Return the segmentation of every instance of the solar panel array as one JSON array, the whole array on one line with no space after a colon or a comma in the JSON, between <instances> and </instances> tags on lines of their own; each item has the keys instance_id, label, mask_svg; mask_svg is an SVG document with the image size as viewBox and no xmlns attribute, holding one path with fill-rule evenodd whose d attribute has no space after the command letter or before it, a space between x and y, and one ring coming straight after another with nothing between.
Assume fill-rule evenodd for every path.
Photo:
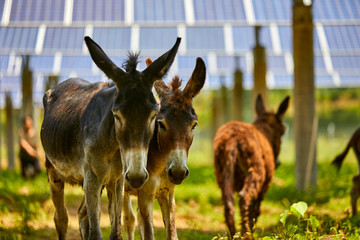
<instances>
[{"instance_id":1,"label":"solar panel array","mask_svg":"<svg viewBox=\"0 0 360 240\"><path fill-rule=\"evenodd\" d=\"M178 74L186 81L189 77L195 64L196 57L201 56L207 64L208 75L207 88L218 88L223 81L231 88L232 82L232 75L235 68L240 68L244 74L244 87L251 88L253 63L252 50L255 38L254 25L261 25L260 41L267 49L267 83L270 88L289 88L293 86L292 30L291 26L292 10L292 0L109 0L104 1L92 0L0 0L0 106L4 104L4 93L10 91L17 107L21 105L21 81L22 55L31 54L30 65L34 73L35 102L40 104L46 80L49 75L59 75L61 81L74 75L92 81L106 80L105 76L92 62L83 40L84 35L91 36L120 67L125 58L128 50L135 51L141 50L142 60L148 57L156 58L171 47L179 35L183 38L178 55L168 77ZM314 29L315 69L317 87L360 87L360 0L315 0L313 5ZM143 61L139 65L140 70L146 67Z\"/></svg>"}]
</instances>

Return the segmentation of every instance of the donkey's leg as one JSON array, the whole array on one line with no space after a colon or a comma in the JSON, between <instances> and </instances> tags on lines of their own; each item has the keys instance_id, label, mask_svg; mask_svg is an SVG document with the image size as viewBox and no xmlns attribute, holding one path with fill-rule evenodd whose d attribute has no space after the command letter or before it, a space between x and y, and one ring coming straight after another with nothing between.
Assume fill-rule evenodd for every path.
<instances>
[{"instance_id":1,"label":"donkey's leg","mask_svg":"<svg viewBox=\"0 0 360 240\"><path fill-rule=\"evenodd\" d=\"M239 194L240 200L239 198L239 203L241 215L241 225L242 227L241 232L242 236L246 239L251 239L252 228L251 227L250 212L253 210L251 205L251 201L256 200L263 185L265 178L265 172L261 175L262 171L258 171L255 169L251 170L253 171L249 171L249 175L245 179L243 187Z\"/></svg>"},{"instance_id":2,"label":"donkey's leg","mask_svg":"<svg viewBox=\"0 0 360 240\"><path fill-rule=\"evenodd\" d=\"M123 204L123 209L124 213L123 222L125 230L127 237L128 240L132 240L134 239L135 225L135 217L134 213L132 209L131 198L129 193L128 195L125 191L124 193Z\"/></svg>"},{"instance_id":3,"label":"donkey's leg","mask_svg":"<svg viewBox=\"0 0 360 240\"><path fill-rule=\"evenodd\" d=\"M68 224L68 217L67 212L64 201L64 182L61 177L54 168L48 160L47 160L46 164L50 186L50 194L54 205L56 210L54 220L59 240L65 240Z\"/></svg>"},{"instance_id":4,"label":"donkey's leg","mask_svg":"<svg viewBox=\"0 0 360 240\"><path fill-rule=\"evenodd\" d=\"M117 181L107 186L108 199L109 201L108 209L110 217L111 227L111 232L109 238L109 240L117 240L122 239L121 230L121 218L122 202L123 186L123 182L122 178Z\"/></svg>"},{"instance_id":5,"label":"donkey's leg","mask_svg":"<svg viewBox=\"0 0 360 240\"><path fill-rule=\"evenodd\" d=\"M85 196L78 210L79 228L82 240L87 240L89 237L89 221L87 213L87 209L86 207Z\"/></svg>"},{"instance_id":6,"label":"donkey's leg","mask_svg":"<svg viewBox=\"0 0 360 240\"><path fill-rule=\"evenodd\" d=\"M141 188L138 192L138 221L141 238L143 240L152 240L154 239L153 228L153 214L152 216L153 210L154 196L152 193L150 194L142 189Z\"/></svg>"},{"instance_id":7,"label":"donkey's leg","mask_svg":"<svg viewBox=\"0 0 360 240\"><path fill-rule=\"evenodd\" d=\"M85 195L85 199L89 221L89 228L90 226L89 236L88 240L103 240L101 235L100 224L100 212L101 214L100 205L100 196L102 185L97 177L88 165L85 169L85 173L83 187Z\"/></svg>"},{"instance_id":8,"label":"donkey's leg","mask_svg":"<svg viewBox=\"0 0 360 240\"><path fill-rule=\"evenodd\" d=\"M162 194L158 199L159 204L161 208L164 224L166 229L167 237L168 240L176 240L178 239L176 230L175 219L175 204L174 193L174 189L173 189L167 194Z\"/></svg>"},{"instance_id":9,"label":"donkey's leg","mask_svg":"<svg viewBox=\"0 0 360 240\"><path fill-rule=\"evenodd\" d=\"M356 175L358 176L354 176L352 180L353 184L351 191L351 198L352 214L354 217L357 213L357 199L359 198L360 194L360 175Z\"/></svg>"}]
</instances>

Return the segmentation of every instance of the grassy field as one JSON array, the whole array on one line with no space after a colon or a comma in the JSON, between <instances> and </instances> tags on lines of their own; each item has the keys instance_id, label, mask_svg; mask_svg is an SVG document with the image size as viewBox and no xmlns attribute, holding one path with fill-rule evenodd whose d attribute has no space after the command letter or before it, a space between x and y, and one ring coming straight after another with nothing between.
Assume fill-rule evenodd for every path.
<instances>
[{"instance_id":1,"label":"grassy field","mask_svg":"<svg viewBox=\"0 0 360 240\"><path fill-rule=\"evenodd\" d=\"M259 238L272 235L274 239L291 239L291 229L285 229L279 220L281 214L293 204L299 201L305 201L309 207L304 217L297 223L299 232L304 232L302 239L316 239L321 236L325 239L359 239L360 233L360 217L350 218L350 198L351 178L358 172L355 156L351 150L339 174L330 165L331 160L343 149L352 133L359 125L360 113L358 96L343 96L339 93L331 95L320 92L318 96L319 101L317 107L319 122L319 131L317 147L317 160L319 165L318 178L318 186L307 193L300 193L295 189L293 126L292 120L293 110L291 107L285 120L289 130L283 138L282 150L279 158L283 162L276 172L269 190L261 207L261 214L256 227L254 237ZM189 156L188 164L190 171L190 177L181 185L176 187L175 191L176 203L176 220L179 239L192 239L197 240L219 238L226 235L220 191L216 184L214 173L211 143L209 128L209 113L205 110L209 107L208 94L196 101L195 106L199 116L199 126ZM34 180L25 180L21 178L19 168L14 172L6 171L4 163L0 178L0 239L15 239L44 240L56 238L56 230L53 222L54 208L49 196L49 187L44 168L41 174ZM77 218L77 210L83 197L83 193L80 187L66 185L66 203L69 215L69 227L67 239L73 240L80 239ZM102 193L102 205L101 226L104 239L108 239L110 222L107 212L107 204L106 193ZM157 202L154 207L154 222L156 239L166 239L159 207ZM311 216L315 217L319 221L319 225L315 230L305 234L309 229L303 226ZM269 105L275 108L287 92L281 91L273 96ZM239 229L239 211L237 206L236 221ZM328 130L336 122L335 132ZM136 212L136 199L133 199L133 207ZM135 239L140 239L138 232Z\"/></svg>"}]
</instances>

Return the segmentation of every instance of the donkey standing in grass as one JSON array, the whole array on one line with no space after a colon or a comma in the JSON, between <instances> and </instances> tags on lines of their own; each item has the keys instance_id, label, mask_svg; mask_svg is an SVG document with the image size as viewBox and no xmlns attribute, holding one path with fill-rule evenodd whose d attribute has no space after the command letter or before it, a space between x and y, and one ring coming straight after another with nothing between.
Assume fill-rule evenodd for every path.
<instances>
[{"instance_id":1,"label":"donkey standing in grass","mask_svg":"<svg viewBox=\"0 0 360 240\"><path fill-rule=\"evenodd\" d=\"M178 77L174 78L168 88L162 80L155 82L154 87L160 99L160 111L156 119L157 124L155 128L154 136L150 143L148 157L147 169L150 175L149 179L140 190L131 190L125 186L124 206L125 228L129 239L133 239L135 227L135 218L131 206L130 194L138 196L138 219L141 237L143 239L154 239L152 220L153 203L155 198L158 200L162 213L167 235L167 239L176 240L177 236L175 224L175 208L174 189L175 185L180 184L189 174L187 163L188 152L193 140L194 130L197 124L197 117L194 109L192 105L193 98L199 93L205 83L206 73L205 63L201 58L197 58L196 65L191 77L183 91L180 90L181 82Z\"/></svg>"},{"instance_id":2,"label":"donkey standing in grass","mask_svg":"<svg viewBox=\"0 0 360 240\"><path fill-rule=\"evenodd\" d=\"M86 36L85 41L94 62L115 84L101 82L91 83L81 79L69 79L49 90L44 96L43 102L45 110L41 133L41 139L46 155L46 164L50 186L51 197L56 209L54 219L59 239L65 239L67 229L68 217L64 202L64 183L79 184L83 186L88 219L86 223L80 223L80 227L85 224L89 228L85 231L81 230L82 239L98 240L102 239L99 222L100 214L100 195L102 187L106 185L109 201L109 212L111 224L110 239L121 239L121 218L123 183L123 176L127 185L133 188L139 188L149 179L149 174L146 168L148 148L155 126L155 118L158 111L158 106L152 92L153 83L164 76L170 67L173 61L180 43L179 37L173 48L159 58L142 72L137 71L138 55L130 54L125 66L125 71L116 66L96 43Z\"/></svg>"},{"instance_id":3,"label":"donkey standing in grass","mask_svg":"<svg viewBox=\"0 0 360 240\"><path fill-rule=\"evenodd\" d=\"M360 128L354 132L354 133L348 143L344 151L335 158L332 163L337 169L338 170L340 170L342 164L347 154L351 147L352 147L355 153L358 163L358 171L359 171L358 175L354 176L352 180L353 181L353 185L351 191L351 199L352 213L354 217L357 213L357 199L359 198L360 194Z\"/></svg>"},{"instance_id":4,"label":"donkey standing in grass","mask_svg":"<svg viewBox=\"0 0 360 240\"><path fill-rule=\"evenodd\" d=\"M124 210L124 225L128 239L134 239L135 223L135 217L132 209L130 195L138 195L138 217L141 239L154 239L152 220L153 201L156 197L160 205L167 234L167 239L176 240L177 236L175 224L175 210L174 189L175 185L180 184L189 175L189 171L187 167L187 160L188 152L193 140L193 131L197 124L197 117L192 105L193 98L198 94L204 85L206 74L206 69L204 61L198 57L195 69L191 77L183 91L180 90L181 82L178 77L174 78L168 88L162 80L155 82L154 87L160 99L160 111L156 118L156 122L154 134L149 147L147 167L149 175L149 179L142 188L136 190L125 186L123 210ZM147 64L151 65L151 60L147 58ZM87 212L84 208L81 212Z\"/></svg>"},{"instance_id":5,"label":"donkey standing in grass","mask_svg":"<svg viewBox=\"0 0 360 240\"><path fill-rule=\"evenodd\" d=\"M277 157L280 151L281 137L285 133L285 128L282 121L289 104L289 96L280 105L276 113L266 111L260 94L256 101L256 108L257 118L252 125L242 122L232 121L220 127L216 134L213 142L215 162L215 171L217 182L222 192L222 197L225 209L225 220L231 235L235 235L234 210L234 193L239 192L239 203L241 216L242 220L241 225L241 233L244 238L251 239L251 234L255 223L260 213L260 205L267 191L275 169L279 164Z\"/></svg>"}]
</instances>

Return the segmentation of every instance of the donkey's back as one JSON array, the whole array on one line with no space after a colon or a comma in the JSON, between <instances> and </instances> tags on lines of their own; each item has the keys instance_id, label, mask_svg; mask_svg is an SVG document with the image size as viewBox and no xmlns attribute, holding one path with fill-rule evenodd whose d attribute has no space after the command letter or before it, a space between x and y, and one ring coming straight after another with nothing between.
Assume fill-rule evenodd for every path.
<instances>
[{"instance_id":1,"label":"donkey's back","mask_svg":"<svg viewBox=\"0 0 360 240\"><path fill-rule=\"evenodd\" d=\"M59 172L66 177L67 175L72 176L80 174L80 167L83 163L84 157L84 146L83 141L86 136L86 132L88 127L86 121L88 121L96 116L98 123L104 115L100 112L111 106L111 101L101 101L101 105L92 103L101 96L97 95L109 96L109 94L104 94L104 92L112 88L112 84L103 82L91 83L79 78L72 78L63 82L46 92L43 99L44 111L44 118L41 130L41 140L48 159L53 165L56 165ZM71 169L76 169L73 174Z\"/></svg>"}]
</instances>

